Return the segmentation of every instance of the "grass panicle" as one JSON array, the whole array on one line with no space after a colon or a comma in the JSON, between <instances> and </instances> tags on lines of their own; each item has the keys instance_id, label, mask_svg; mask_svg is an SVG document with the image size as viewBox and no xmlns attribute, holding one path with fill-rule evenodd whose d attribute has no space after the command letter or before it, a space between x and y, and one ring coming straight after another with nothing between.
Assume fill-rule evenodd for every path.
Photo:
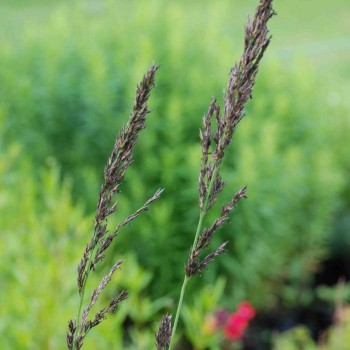
<instances>
[{"instance_id":1,"label":"grass panicle","mask_svg":"<svg viewBox=\"0 0 350 350\"><path fill-rule=\"evenodd\" d=\"M118 261L113 265L108 274L104 276L97 288L93 291L89 302L82 313L82 310L87 281L91 271L95 271L96 265L103 260L105 253L121 229L127 225L136 218L144 211L148 210L150 204L159 198L163 190L159 188L152 197L146 201L144 205L130 215L113 230L109 234L107 217L116 211L118 203L113 201L125 176L126 171L132 162L132 154L138 139L138 135L145 127L146 117L149 112L148 105L148 100L155 83L155 75L159 67L152 65L141 81L136 90L136 96L129 120L117 137L111 154L104 171L104 182L100 189L94 225L94 230L91 239L87 245L80 262L78 266L78 273L77 282L80 299L77 315L75 320L70 320L68 325L67 344L69 350L77 350L81 348L85 337L91 329L101 323L106 317L108 313L114 312L120 302L127 298L127 291L121 291L117 297L112 299L108 307L102 309L95 315L93 319L89 319L90 312L103 290L110 281L114 272L120 268L122 261Z\"/></svg>"},{"instance_id":2,"label":"grass panicle","mask_svg":"<svg viewBox=\"0 0 350 350\"><path fill-rule=\"evenodd\" d=\"M224 242L203 257L202 252L209 247L215 233L229 219L229 215L240 200L246 197L247 185L237 192L227 204L222 207L221 213L211 226L202 229L204 219L208 211L217 200L225 185L220 173L222 162L227 148L231 142L235 129L245 114L245 103L251 98L260 62L271 40L267 26L268 21L274 14L272 7L272 0L261 0L252 20L248 19L245 29L244 50L239 62L231 69L227 88L224 94L224 106L222 111L215 98L212 99L207 112L203 118L203 126L200 132L202 155L199 176L199 219L193 243L185 269L184 281L181 290L174 322L172 326L172 317L167 314L162 318L156 338L156 350L173 349L176 330L187 285L191 278L205 270L216 257L224 253L228 242ZM90 312L103 290L110 281L114 272L121 267L122 261L117 261L92 293L89 303L82 312L86 284L90 272L95 270L95 266L103 260L106 251L122 228L127 225L149 207L151 203L159 198L163 190L159 189L145 204L119 224L108 234L107 217L117 209L118 203L113 201L128 168L132 162L132 154L138 139L138 133L145 128L146 116L149 112L147 105L150 94L154 84L155 76L158 66L152 65L137 88L135 100L128 123L119 134L104 171L104 183L100 190L93 235L84 252L78 267L78 287L80 302L76 319L69 321L69 330L67 336L67 342L69 350L77 350L81 348L85 337L91 329L99 324L105 319L107 314L114 311L119 303L127 298L127 291L123 291L110 302L109 306L100 310L93 318L89 319Z\"/></svg>"},{"instance_id":3,"label":"grass panicle","mask_svg":"<svg viewBox=\"0 0 350 350\"><path fill-rule=\"evenodd\" d=\"M222 208L221 214L210 227L202 230L202 226L205 215L217 200L225 185L220 174L220 168L227 148L231 142L235 129L245 114L245 104L252 95L254 85L260 62L271 40L267 26L268 21L275 13L272 7L272 0L260 0L254 16L253 20L248 19L245 29L244 50L239 62L231 69L227 88L224 94L224 107L222 112L215 98L212 99L207 112L203 118L203 127L200 131L200 136L202 151L202 157L199 175L199 220L194 240L185 269L185 276L181 290L170 342L169 349L174 347L174 338L180 314L186 287L190 279L205 269L218 256L224 253L227 242L225 242L201 259L200 255L204 249L208 247L213 238L213 234L227 221L231 212L239 201L246 197L246 185L232 197L231 201Z\"/></svg>"}]
</instances>

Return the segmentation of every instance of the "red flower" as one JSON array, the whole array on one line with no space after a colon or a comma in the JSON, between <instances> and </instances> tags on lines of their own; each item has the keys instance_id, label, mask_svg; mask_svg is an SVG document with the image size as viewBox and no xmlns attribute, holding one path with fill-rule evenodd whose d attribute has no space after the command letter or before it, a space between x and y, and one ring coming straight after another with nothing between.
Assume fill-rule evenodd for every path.
<instances>
[{"instance_id":1,"label":"red flower","mask_svg":"<svg viewBox=\"0 0 350 350\"><path fill-rule=\"evenodd\" d=\"M238 308L237 313L243 318L247 320L252 320L250 319L254 318L256 313L254 308L251 306L249 302L245 301L242 301L238 306Z\"/></svg>"},{"instance_id":2,"label":"red flower","mask_svg":"<svg viewBox=\"0 0 350 350\"><path fill-rule=\"evenodd\" d=\"M245 330L248 325L248 320L237 313L232 313L228 318L224 326L223 327L223 331L227 339L234 340L242 338L243 334Z\"/></svg>"},{"instance_id":3,"label":"red flower","mask_svg":"<svg viewBox=\"0 0 350 350\"><path fill-rule=\"evenodd\" d=\"M250 320L254 317L256 313L254 308L246 301L244 301L239 304L236 312L229 315L223 320L222 327L226 338L230 340L237 340L242 338L245 330L248 325ZM219 315L217 313L217 318Z\"/></svg>"}]
</instances>

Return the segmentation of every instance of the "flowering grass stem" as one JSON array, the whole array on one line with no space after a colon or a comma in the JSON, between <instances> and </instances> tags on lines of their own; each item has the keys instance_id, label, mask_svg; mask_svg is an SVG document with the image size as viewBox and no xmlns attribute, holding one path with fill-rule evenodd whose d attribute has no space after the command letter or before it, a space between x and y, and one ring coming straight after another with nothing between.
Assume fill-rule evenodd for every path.
<instances>
[{"instance_id":1,"label":"flowering grass stem","mask_svg":"<svg viewBox=\"0 0 350 350\"><path fill-rule=\"evenodd\" d=\"M275 13L272 7L272 0L260 0L253 19L248 19L245 29L244 51L239 61L231 70L227 88L224 95L224 107L222 112L214 97L212 100L207 111L203 118L203 127L200 131L200 135L202 150L202 160L199 175L199 202L200 214L196 232L185 270L185 275L181 290L173 327L170 335L169 346L163 341L164 346L157 349L173 349L175 335L187 285L191 278L205 270L216 257L224 253L227 242L223 242L219 247L203 258L200 256L212 241L214 233L228 221L230 214L240 199L246 198L246 186L233 195L230 201L222 207L220 215L211 226L202 229L203 221L207 212L217 200L225 185L220 174L220 170L223 159L237 126L245 114L245 105L252 96L253 89L260 62L272 38L268 34L267 22Z\"/></svg>"},{"instance_id":2,"label":"flowering grass stem","mask_svg":"<svg viewBox=\"0 0 350 350\"><path fill-rule=\"evenodd\" d=\"M163 191L162 189L157 190L143 205L113 229L108 228L108 216L116 211L118 202L114 202L114 198L120 191L120 186L124 179L126 171L133 161L133 151L138 140L138 135L146 126L146 117L149 112L148 101L155 82L155 75L159 67L153 64L144 76L142 80L137 86L135 100L127 123L117 137L104 171L104 182L100 189L92 237L86 246L79 264L77 282L80 300L77 310L76 318L68 321L67 345L69 350L79 350L83 345L86 336L92 328L98 325L107 318L107 314L113 313L120 302L126 299L128 295L127 291L122 291L111 300L108 306L101 309L92 317L90 313L102 292L110 281L114 272L120 268L122 261L116 261L108 273L102 279L98 286L93 290L88 304L83 308L87 282L91 271L95 271L95 267L105 258L105 253L121 229L137 218L141 213L147 211L151 203L158 199ZM171 319L167 317L164 324L168 325Z\"/></svg>"},{"instance_id":3,"label":"flowering grass stem","mask_svg":"<svg viewBox=\"0 0 350 350\"><path fill-rule=\"evenodd\" d=\"M173 346L176 331L178 322L181 312L184 296L186 289L188 283L191 277L190 277L185 274L185 275L181 290L178 304L174 322L169 348L169 350L171 350ZM200 211L200 214L196 232L192 248L192 250L195 250L199 237L202 227L203 221L207 211L207 207L209 202L209 195L207 195L206 198L204 206ZM213 175L211 181L209 185L209 189L208 193L212 193L211 192L214 182L215 177L216 179L217 168L218 167L216 167L213 173Z\"/></svg>"},{"instance_id":4,"label":"flowering grass stem","mask_svg":"<svg viewBox=\"0 0 350 350\"><path fill-rule=\"evenodd\" d=\"M191 278L203 272L216 257L224 253L227 242L223 242L203 258L204 251L208 248L216 231L228 221L230 213L241 199L246 198L246 186L233 195L230 201L222 207L221 212L215 221L210 226L202 228L206 214L217 200L225 185L220 174L222 161L238 124L245 115L245 106L252 94L260 62L271 40L266 22L274 15L272 4L273 0L260 0L253 19L248 19L245 29L244 50L240 60L231 70L227 87L224 96L224 106L222 112L214 97L203 119L203 124L200 134L202 156L198 182L200 212L196 231L185 269L185 273L173 326L171 326L171 317L168 313L163 317L156 338L157 350L173 350L175 343L175 335L187 286ZM107 318L107 314L114 312L120 302L126 299L128 295L127 291L122 291L113 299L107 307L103 308L91 318L90 312L103 290L110 281L114 272L121 266L122 261L116 261L108 273L102 279L97 288L93 290L89 302L82 311L87 281L90 273L105 257L105 253L121 229L126 226L143 212L148 210L149 205L160 197L164 190L160 189L137 210L112 230L108 229L108 216L116 211L118 202L114 202L114 196L120 192L120 186L124 179L126 171L133 161L133 151L138 139L138 135L145 127L146 116L149 112L148 107L148 100L155 81L155 76L158 66L152 65L137 87L135 100L128 122L118 135L104 171L104 182L101 187L98 200L93 232L91 239L87 245L78 266L78 275L77 282L80 299L76 319L68 322L67 344L69 350L80 350L89 331Z\"/></svg>"}]
</instances>

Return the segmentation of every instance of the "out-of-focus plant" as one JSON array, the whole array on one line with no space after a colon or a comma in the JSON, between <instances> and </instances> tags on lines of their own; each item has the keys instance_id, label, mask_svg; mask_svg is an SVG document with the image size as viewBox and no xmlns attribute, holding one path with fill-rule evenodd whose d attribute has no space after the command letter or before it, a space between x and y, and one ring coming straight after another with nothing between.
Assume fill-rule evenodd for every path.
<instances>
[{"instance_id":1,"label":"out-of-focus plant","mask_svg":"<svg viewBox=\"0 0 350 350\"><path fill-rule=\"evenodd\" d=\"M214 313L222 299L226 282L223 278L219 278L214 285L208 285L196 293L195 297L192 297L190 302L184 303L182 317L184 325L184 332L186 337L198 350L207 348L214 349L218 349L223 337L217 329L217 320Z\"/></svg>"},{"instance_id":2,"label":"out-of-focus plant","mask_svg":"<svg viewBox=\"0 0 350 350\"><path fill-rule=\"evenodd\" d=\"M307 327L301 325L297 326L286 332L276 336L274 344L274 350L350 350L350 304L344 304L344 299L347 293L346 286L343 280L340 280L333 290L334 311L333 318L333 324L321 334L318 335L317 342L313 339Z\"/></svg>"},{"instance_id":3,"label":"out-of-focus plant","mask_svg":"<svg viewBox=\"0 0 350 350\"><path fill-rule=\"evenodd\" d=\"M300 325L286 332L276 336L275 341L274 350L350 350L350 307L347 305L340 310L338 310L338 314L334 324L323 334L322 334L317 342L313 339L307 327Z\"/></svg>"},{"instance_id":4,"label":"out-of-focus plant","mask_svg":"<svg viewBox=\"0 0 350 350\"><path fill-rule=\"evenodd\" d=\"M6 349L62 349L62 342L59 335L63 330L60 323L69 315L68 311L73 306L72 285L67 281L74 277L74 261L78 256L77 248L71 245L72 240L81 239L90 225L90 219L84 215L83 207L72 201L70 180L61 181L60 169L55 161L49 160L47 169L42 169L39 175L35 176L31 163L21 157L23 149L17 145L12 145L0 155L0 202L1 234L0 255L6 262L1 269L2 288L0 288L0 298L7 301L1 306L0 339L0 347Z\"/></svg>"},{"instance_id":5,"label":"out-of-focus plant","mask_svg":"<svg viewBox=\"0 0 350 350\"><path fill-rule=\"evenodd\" d=\"M306 326L298 326L276 337L275 341L274 350L316 350L317 346L313 340Z\"/></svg>"}]
</instances>

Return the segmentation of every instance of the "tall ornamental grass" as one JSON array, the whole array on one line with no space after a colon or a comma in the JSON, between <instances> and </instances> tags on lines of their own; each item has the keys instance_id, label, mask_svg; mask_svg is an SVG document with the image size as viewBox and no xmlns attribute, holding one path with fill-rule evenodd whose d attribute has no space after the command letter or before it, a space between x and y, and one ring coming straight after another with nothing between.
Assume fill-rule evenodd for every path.
<instances>
[{"instance_id":1,"label":"tall ornamental grass","mask_svg":"<svg viewBox=\"0 0 350 350\"><path fill-rule=\"evenodd\" d=\"M183 272L178 262L185 261L188 254L187 237L191 236L196 216L196 175L200 166L201 149L198 143L198 118L206 109L212 94L219 96L227 78L227 65L237 54L242 38L216 15L211 2L201 13L191 2L185 22L179 3L172 3L165 11L159 0L149 13L143 4L133 11L122 5L116 14L114 1L96 8L67 5L41 21L24 24L22 31L3 38L0 56L0 105L1 181L0 185L1 257L19 267L13 271L10 263L0 266L3 286L0 290L1 299L8 301L1 306L0 344L13 349L59 348L75 299L74 276L67 276L67 271L73 271L81 253L78 247L68 246L67 236L79 240L86 236L92 221L96 198L102 179L100 173L114 140L115 134L129 110L133 91L145 64L155 59L163 65L158 75L158 86L150 105L153 115L147 131L141 138L142 146L135 150L134 160L143 172L130 168L126 180L134 185L122 187L120 219L126 216L152 195L151 191L160 185L166 188L166 200L154 204L156 209L128 228L129 232L118 240L118 249L134 268L133 280L127 284L116 276L116 285L138 292L126 311L121 304L122 315L117 315L89 337L88 347L119 345L126 348L120 330L124 321L132 319L137 328L132 328L133 339L147 350L154 340L146 338L144 330L154 329L161 310L168 308L177 295ZM221 306L231 307L246 298L258 308L291 308L296 305L308 305L313 300L312 275L328 251L328 242L345 250L348 232L349 188L347 173L350 168L348 153L349 115L350 107L339 87L328 88L306 61L287 62L271 58L264 65L256 84L254 103L247 103L248 118L242 122L233 142L234 156L228 155L221 174L231 188L240 188L243 178L249 185L249 200L233 214L234 228L224 227L214 245L224 240L231 240L231 254L223 255L201 279L194 280L190 290L214 281L221 272L227 277ZM140 294L150 296L138 313L131 305L140 303ZM66 286L62 299L52 297L62 285ZM126 254L131 250L135 253L142 268ZM230 199L224 193L215 210ZM160 266L157 254L161 250L166 261ZM60 166L50 165L52 155ZM154 226L163 228L155 237ZM28 322L28 314L39 322ZM208 224L216 218L208 215ZM211 83L201 84L203 77ZM173 23L181 23L174 31Z\"/></svg>"}]
</instances>

